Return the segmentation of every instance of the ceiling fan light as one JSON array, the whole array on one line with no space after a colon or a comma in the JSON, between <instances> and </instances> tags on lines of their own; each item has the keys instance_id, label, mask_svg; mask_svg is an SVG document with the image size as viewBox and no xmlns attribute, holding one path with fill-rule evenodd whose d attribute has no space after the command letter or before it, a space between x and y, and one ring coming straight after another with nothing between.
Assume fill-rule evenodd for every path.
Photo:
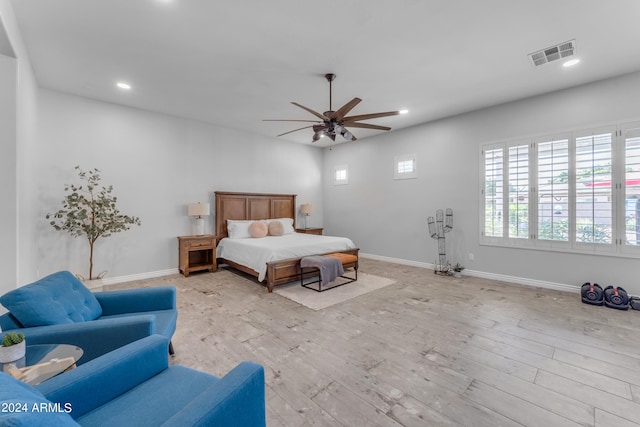
<instances>
[{"instance_id":1,"label":"ceiling fan light","mask_svg":"<svg viewBox=\"0 0 640 427\"><path fill-rule=\"evenodd\" d=\"M348 130L344 129L343 130L341 133L341 134L344 138L348 140L352 140L353 136Z\"/></svg>"}]
</instances>

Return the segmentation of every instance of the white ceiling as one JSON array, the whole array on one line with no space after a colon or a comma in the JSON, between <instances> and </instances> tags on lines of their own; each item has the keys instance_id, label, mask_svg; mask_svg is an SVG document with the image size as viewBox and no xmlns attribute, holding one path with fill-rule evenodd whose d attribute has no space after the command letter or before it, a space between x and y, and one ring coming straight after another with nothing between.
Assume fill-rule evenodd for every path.
<instances>
[{"instance_id":1,"label":"white ceiling","mask_svg":"<svg viewBox=\"0 0 640 427\"><path fill-rule=\"evenodd\" d=\"M323 76L329 72L338 74L333 86L333 110L357 96L364 100L352 111L352 115L409 108L410 114L368 121L398 129L481 108L640 70L640 1L634 0L427 0L328 0L320 1L284 0L11 0L38 81L41 86L86 97L218 124L272 137L305 124L265 122L261 119L314 119L309 113L290 104L292 100L320 112L328 109L328 84ZM564 69L559 61L534 68L527 54L575 38L580 65ZM280 138L310 144L312 131L307 129ZM128 93L117 89L114 84L122 79L134 87ZM381 132L362 129L352 129L359 139Z\"/></svg>"}]
</instances>

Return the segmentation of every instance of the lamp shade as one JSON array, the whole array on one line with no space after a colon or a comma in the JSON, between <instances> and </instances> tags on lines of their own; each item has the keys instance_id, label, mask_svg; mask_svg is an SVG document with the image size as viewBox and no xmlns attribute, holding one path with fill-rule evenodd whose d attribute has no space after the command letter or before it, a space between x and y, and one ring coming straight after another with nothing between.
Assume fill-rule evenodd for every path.
<instances>
[{"instance_id":1,"label":"lamp shade","mask_svg":"<svg viewBox=\"0 0 640 427\"><path fill-rule=\"evenodd\" d=\"M210 213L210 205L207 203L193 203L188 205L188 215L191 216L208 216Z\"/></svg>"},{"instance_id":2,"label":"lamp shade","mask_svg":"<svg viewBox=\"0 0 640 427\"><path fill-rule=\"evenodd\" d=\"M310 203L305 203L300 206L300 213L305 215L309 215L313 213L314 211L314 206Z\"/></svg>"}]
</instances>

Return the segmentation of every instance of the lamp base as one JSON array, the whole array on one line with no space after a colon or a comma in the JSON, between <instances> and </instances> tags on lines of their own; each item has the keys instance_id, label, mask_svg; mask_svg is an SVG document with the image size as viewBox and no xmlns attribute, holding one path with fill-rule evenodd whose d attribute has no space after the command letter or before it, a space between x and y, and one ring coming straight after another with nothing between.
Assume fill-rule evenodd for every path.
<instances>
[{"instance_id":1,"label":"lamp base","mask_svg":"<svg viewBox=\"0 0 640 427\"><path fill-rule=\"evenodd\" d=\"M196 235L204 235L205 233L205 229L204 218L199 217L201 218L196 218L195 221L193 228L193 234Z\"/></svg>"}]
</instances>

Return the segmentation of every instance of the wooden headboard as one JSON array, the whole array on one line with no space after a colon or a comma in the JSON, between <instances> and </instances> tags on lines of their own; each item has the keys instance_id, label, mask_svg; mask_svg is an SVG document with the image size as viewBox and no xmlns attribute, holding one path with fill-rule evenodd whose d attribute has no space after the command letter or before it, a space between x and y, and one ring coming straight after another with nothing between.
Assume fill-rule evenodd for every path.
<instances>
[{"instance_id":1,"label":"wooden headboard","mask_svg":"<svg viewBox=\"0 0 640 427\"><path fill-rule=\"evenodd\" d=\"M226 220L253 220L279 218L293 218L294 222L294 229L296 224L296 194L237 193L239 192L221 192L215 191L215 208L216 238L219 240L228 236Z\"/></svg>"}]
</instances>

